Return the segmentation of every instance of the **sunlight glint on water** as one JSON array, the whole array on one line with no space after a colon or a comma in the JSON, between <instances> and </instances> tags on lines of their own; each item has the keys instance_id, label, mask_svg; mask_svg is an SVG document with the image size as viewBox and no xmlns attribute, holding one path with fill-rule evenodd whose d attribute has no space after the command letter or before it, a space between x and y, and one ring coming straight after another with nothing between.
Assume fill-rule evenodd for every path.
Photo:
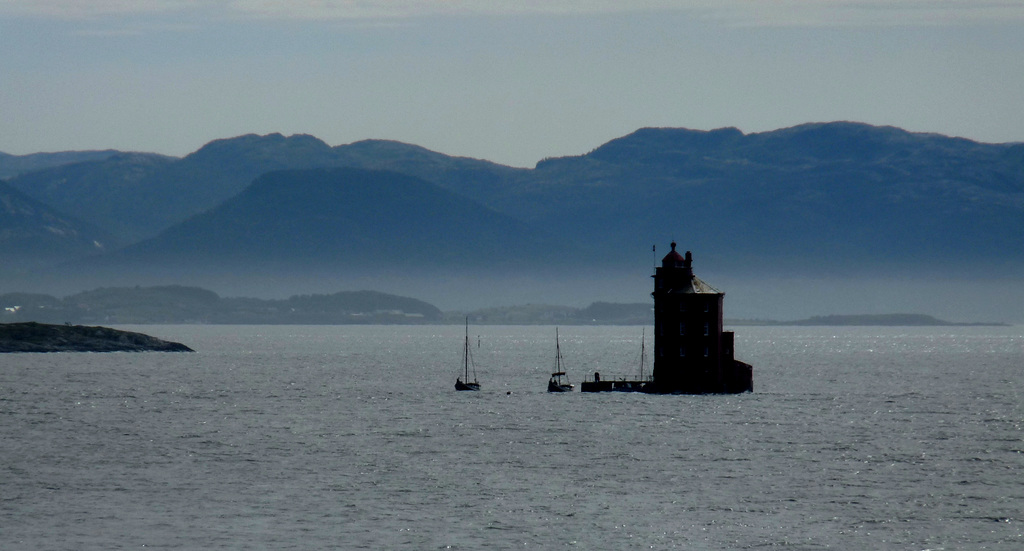
<instances>
[{"instance_id":1,"label":"sunlight glint on water","mask_svg":"<svg viewBox=\"0 0 1024 551\"><path fill-rule=\"evenodd\" d=\"M197 354L19 354L0 357L0 532L5 549L84 548L203 548L626 549L753 549L782 546L798 549L1016 549L1024 545L1024 442L1024 339L1019 328L737 328L737 357L754 365L755 393L732 396L651 396L635 394L548 394L544 388L554 360L554 327L470 327L482 392L457 394L452 388L459 366L464 327L295 327L157 326L132 328L194 347ZM598 370L604 378L636 377L641 327L562 327L559 332L567 370L574 384Z\"/></svg>"}]
</instances>

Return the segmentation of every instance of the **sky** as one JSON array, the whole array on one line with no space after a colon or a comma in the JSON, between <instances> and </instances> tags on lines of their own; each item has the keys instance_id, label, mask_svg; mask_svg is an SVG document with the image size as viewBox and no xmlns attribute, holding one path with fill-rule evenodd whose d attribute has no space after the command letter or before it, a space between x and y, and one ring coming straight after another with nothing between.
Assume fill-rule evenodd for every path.
<instances>
[{"instance_id":1,"label":"sky","mask_svg":"<svg viewBox=\"0 0 1024 551\"><path fill-rule=\"evenodd\" d=\"M393 139L446 153L530 168L543 158L582 154L641 127L738 128L745 132L762 132L809 122L848 120L995 142L1024 142L1024 0L518 0L0 0L0 152L12 154L108 148L183 156L212 140L252 133L311 134L334 146L365 139Z\"/></svg>"}]
</instances>

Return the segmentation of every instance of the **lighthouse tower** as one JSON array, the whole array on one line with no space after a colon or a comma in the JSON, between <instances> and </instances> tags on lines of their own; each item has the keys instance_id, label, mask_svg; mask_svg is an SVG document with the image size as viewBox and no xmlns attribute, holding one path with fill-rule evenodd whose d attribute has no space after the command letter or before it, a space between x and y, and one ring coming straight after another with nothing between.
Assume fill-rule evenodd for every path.
<instances>
[{"instance_id":1,"label":"lighthouse tower","mask_svg":"<svg viewBox=\"0 0 1024 551\"><path fill-rule=\"evenodd\" d=\"M724 294L693 275L692 255L688 250L684 256L678 253L674 242L654 274L655 339L654 344L654 386L657 392L698 394L713 393L738 393L752 390L752 367L748 365L733 358L733 333L723 331L723 310Z\"/></svg>"}]
</instances>

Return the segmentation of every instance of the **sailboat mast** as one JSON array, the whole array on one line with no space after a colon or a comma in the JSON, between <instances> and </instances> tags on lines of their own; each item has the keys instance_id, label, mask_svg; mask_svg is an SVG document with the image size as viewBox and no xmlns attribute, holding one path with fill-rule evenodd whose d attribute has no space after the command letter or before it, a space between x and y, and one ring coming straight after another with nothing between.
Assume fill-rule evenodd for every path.
<instances>
[{"instance_id":1,"label":"sailboat mast","mask_svg":"<svg viewBox=\"0 0 1024 551\"><path fill-rule=\"evenodd\" d=\"M645 327L642 331L642 341L641 352L640 375L640 381L644 381L643 373L644 369L645 353Z\"/></svg>"},{"instance_id":2,"label":"sailboat mast","mask_svg":"<svg viewBox=\"0 0 1024 551\"><path fill-rule=\"evenodd\" d=\"M559 339L558 333L558 329L556 326L556 372L562 372L563 370L561 367L561 359Z\"/></svg>"}]
</instances>

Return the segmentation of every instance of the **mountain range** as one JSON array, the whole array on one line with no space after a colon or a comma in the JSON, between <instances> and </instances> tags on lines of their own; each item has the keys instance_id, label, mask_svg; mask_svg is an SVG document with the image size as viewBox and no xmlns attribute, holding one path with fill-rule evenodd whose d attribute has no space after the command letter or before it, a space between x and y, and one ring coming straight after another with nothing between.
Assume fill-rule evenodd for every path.
<instances>
[{"instance_id":1,"label":"mountain range","mask_svg":"<svg viewBox=\"0 0 1024 551\"><path fill-rule=\"evenodd\" d=\"M359 286L421 297L441 305L470 306L564 299L583 304L601 300L636 302L648 293L650 270L673 240L694 253L697 273L741 300L736 317L796 318L860 306L863 313L915 310L953 319L1009 317L1023 309L1024 229L1024 143L984 144L965 139L836 121L748 134L733 128L703 131L674 128L643 128L578 156L544 159L531 169L508 167L482 160L449 156L395 141L370 140L332 147L312 136L250 135L214 141L182 159L147 153L97 152L25 159L0 155L0 205L31 204L32 209L7 207L0 223L4 286L32 283L42 290L79 290L101 284L189 284L285 296ZM47 259L29 258L40 235L67 236L65 248L48 245ZM60 232L51 225L27 210L65 221Z\"/></svg>"},{"instance_id":2,"label":"mountain range","mask_svg":"<svg viewBox=\"0 0 1024 551\"><path fill-rule=\"evenodd\" d=\"M34 269L42 269L71 258L93 255L109 249L115 238L102 230L68 216L12 188L0 180L0 256L3 260L2 270L8 274L25 273Z\"/></svg>"}]
</instances>

